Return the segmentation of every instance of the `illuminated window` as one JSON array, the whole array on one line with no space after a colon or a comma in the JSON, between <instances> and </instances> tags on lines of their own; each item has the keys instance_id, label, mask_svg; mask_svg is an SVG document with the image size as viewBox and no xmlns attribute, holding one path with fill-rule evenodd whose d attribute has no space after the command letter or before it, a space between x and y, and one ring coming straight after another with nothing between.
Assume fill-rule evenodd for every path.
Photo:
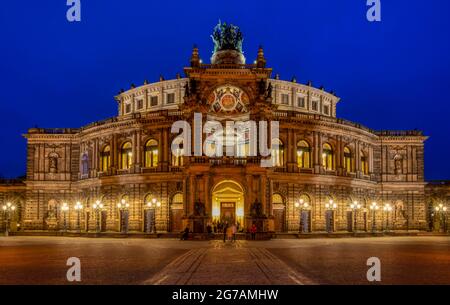
<instances>
[{"instance_id":1,"label":"illuminated window","mask_svg":"<svg viewBox=\"0 0 450 305\"><path fill-rule=\"evenodd\" d=\"M175 94L173 93L168 93L166 97L167 98L166 103L167 104L171 104L175 103Z\"/></svg>"},{"instance_id":2,"label":"illuminated window","mask_svg":"<svg viewBox=\"0 0 450 305\"><path fill-rule=\"evenodd\" d=\"M141 99L137 100L136 105L136 109L141 110L143 107L143 101L144 100Z\"/></svg>"},{"instance_id":3,"label":"illuminated window","mask_svg":"<svg viewBox=\"0 0 450 305\"><path fill-rule=\"evenodd\" d=\"M297 99L298 107L305 108L305 97L298 97Z\"/></svg>"},{"instance_id":4,"label":"illuminated window","mask_svg":"<svg viewBox=\"0 0 450 305\"><path fill-rule=\"evenodd\" d=\"M178 149L177 147L175 151L172 151L172 166L183 166L183 160L184 150L182 141L179 137L178 139L174 141L174 144L178 144Z\"/></svg>"},{"instance_id":5,"label":"illuminated window","mask_svg":"<svg viewBox=\"0 0 450 305\"><path fill-rule=\"evenodd\" d=\"M127 142L122 145L120 153L120 169L128 169L131 167L132 163L132 146L130 142Z\"/></svg>"},{"instance_id":6,"label":"illuminated window","mask_svg":"<svg viewBox=\"0 0 450 305\"><path fill-rule=\"evenodd\" d=\"M368 165L368 161L366 155L361 150L361 158L360 156L361 162L361 170L364 175L368 175L369 173Z\"/></svg>"},{"instance_id":7,"label":"illuminated window","mask_svg":"<svg viewBox=\"0 0 450 305\"><path fill-rule=\"evenodd\" d=\"M334 170L334 154L331 145L327 143L324 143L322 149L322 166L327 170Z\"/></svg>"},{"instance_id":8,"label":"illuminated window","mask_svg":"<svg viewBox=\"0 0 450 305\"><path fill-rule=\"evenodd\" d=\"M302 140L297 143L297 163L299 168L310 168L311 166L311 150L309 145L306 141Z\"/></svg>"},{"instance_id":9,"label":"illuminated window","mask_svg":"<svg viewBox=\"0 0 450 305\"><path fill-rule=\"evenodd\" d=\"M345 147L344 150L344 167L347 173L354 172L354 158L352 154L350 149L347 147Z\"/></svg>"},{"instance_id":10,"label":"illuminated window","mask_svg":"<svg viewBox=\"0 0 450 305\"><path fill-rule=\"evenodd\" d=\"M278 167L282 167L284 163L284 146L282 142L278 139L274 139L273 143L272 144L272 149L271 153L272 159L272 165Z\"/></svg>"},{"instance_id":11,"label":"illuminated window","mask_svg":"<svg viewBox=\"0 0 450 305\"><path fill-rule=\"evenodd\" d=\"M150 106L153 107L158 105L158 96L151 96L150 99Z\"/></svg>"},{"instance_id":12,"label":"illuminated window","mask_svg":"<svg viewBox=\"0 0 450 305\"><path fill-rule=\"evenodd\" d=\"M144 157L144 161L145 167L156 167L158 164L158 143L155 139L151 139L147 141L147 142L144 149L145 154Z\"/></svg>"},{"instance_id":13,"label":"illuminated window","mask_svg":"<svg viewBox=\"0 0 450 305\"><path fill-rule=\"evenodd\" d=\"M110 166L111 154L110 146L109 145L104 147L100 154L100 169L102 172L106 172Z\"/></svg>"}]
</instances>

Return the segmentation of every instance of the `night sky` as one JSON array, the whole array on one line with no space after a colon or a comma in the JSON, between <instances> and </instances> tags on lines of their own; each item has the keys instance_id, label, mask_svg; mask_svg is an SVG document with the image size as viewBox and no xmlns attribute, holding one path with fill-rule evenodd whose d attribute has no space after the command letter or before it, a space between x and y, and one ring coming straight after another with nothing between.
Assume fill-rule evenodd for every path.
<instances>
[{"instance_id":1,"label":"night sky","mask_svg":"<svg viewBox=\"0 0 450 305\"><path fill-rule=\"evenodd\" d=\"M25 174L26 154L26 141L21 135L31 127L77 127L116 115L117 105L113 98L121 88L128 89L131 83L141 85L145 78L154 83L161 75L170 80L188 64L193 43L198 44L203 62L209 62L213 45L209 35L219 19L238 25L244 34L244 50L249 64L255 59L258 45L263 45L268 64L282 79L289 80L295 75L298 81L304 83L311 80L316 87L323 85L327 91L333 90L342 98L338 106L338 117L354 121L374 129L422 129L430 138L426 141L425 162L426 180L450 179L450 163L447 156L450 150L449 131L450 100L448 91L450 83L450 0L419 1L397 0L382 0L382 22L370 24L366 18L366 0L224 1L164 1L130 0L124 1L82 0L81 22L69 23L66 18L66 0L54 1L3 1L0 6L0 87L2 94L0 105L1 116L0 125L0 176L13 177Z\"/></svg>"}]
</instances>

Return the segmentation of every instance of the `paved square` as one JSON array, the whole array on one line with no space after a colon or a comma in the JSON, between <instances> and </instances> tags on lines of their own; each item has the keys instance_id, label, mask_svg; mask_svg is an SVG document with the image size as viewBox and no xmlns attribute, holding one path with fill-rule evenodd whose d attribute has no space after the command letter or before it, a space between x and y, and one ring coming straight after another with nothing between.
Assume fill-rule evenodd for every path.
<instances>
[{"instance_id":1,"label":"paved square","mask_svg":"<svg viewBox=\"0 0 450 305\"><path fill-rule=\"evenodd\" d=\"M0 237L0 284L68 284L66 277L67 270L66 261L69 257L78 257L81 261L82 284L253 284L366 284L367 258L375 256L381 259L381 284L450 284L450 237L397 237L318 239L294 239L263 241L240 241L225 244L221 241L185 241L162 239L105 239L49 237Z\"/></svg>"}]
</instances>

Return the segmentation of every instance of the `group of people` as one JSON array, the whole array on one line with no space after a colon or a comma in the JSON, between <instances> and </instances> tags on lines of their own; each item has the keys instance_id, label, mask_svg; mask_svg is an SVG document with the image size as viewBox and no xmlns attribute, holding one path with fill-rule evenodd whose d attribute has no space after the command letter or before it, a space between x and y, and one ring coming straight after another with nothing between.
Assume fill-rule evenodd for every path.
<instances>
[{"instance_id":1,"label":"group of people","mask_svg":"<svg viewBox=\"0 0 450 305\"><path fill-rule=\"evenodd\" d=\"M238 233L240 229L240 222L229 224L229 221L214 221L211 223L209 222L206 227L207 233L209 238L213 238L215 233L223 233L223 242L229 241L231 242L236 241L236 233ZM251 240L256 240L257 228L255 224L251 224L253 225L246 231L251 234ZM182 233L181 231L181 240L188 240L190 231L187 226ZM243 231L241 228L241 232Z\"/></svg>"}]
</instances>

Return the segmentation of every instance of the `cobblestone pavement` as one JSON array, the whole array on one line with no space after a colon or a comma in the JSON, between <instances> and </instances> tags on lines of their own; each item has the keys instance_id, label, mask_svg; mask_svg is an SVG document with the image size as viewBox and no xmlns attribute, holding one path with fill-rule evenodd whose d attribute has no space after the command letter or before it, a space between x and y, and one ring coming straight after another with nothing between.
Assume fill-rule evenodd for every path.
<instances>
[{"instance_id":1,"label":"cobblestone pavement","mask_svg":"<svg viewBox=\"0 0 450 305\"><path fill-rule=\"evenodd\" d=\"M191 250L179 257L168 265L160 272L144 283L147 284L174 284L178 285L195 284L199 285L204 284L223 285L230 284L248 284L263 285L276 284L280 285L287 284L312 284L313 281L299 274L267 250L261 247L246 247L247 242L239 240L233 243L224 243L221 241L211 241L211 247Z\"/></svg>"},{"instance_id":2,"label":"cobblestone pavement","mask_svg":"<svg viewBox=\"0 0 450 305\"><path fill-rule=\"evenodd\" d=\"M162 239L120 239L98 238L36 237L0 237L0 284L67 284L66 275L68 268L65 263L69 257L77 257L81 259L82 284L255 284L366 284L367 258L375 256L381 259L382 284L450 284L450 237L395 237L320 239L304 240L240 241L225 244L219 240L207 241L185 241Z\"/></svg>"}]
</instances>

